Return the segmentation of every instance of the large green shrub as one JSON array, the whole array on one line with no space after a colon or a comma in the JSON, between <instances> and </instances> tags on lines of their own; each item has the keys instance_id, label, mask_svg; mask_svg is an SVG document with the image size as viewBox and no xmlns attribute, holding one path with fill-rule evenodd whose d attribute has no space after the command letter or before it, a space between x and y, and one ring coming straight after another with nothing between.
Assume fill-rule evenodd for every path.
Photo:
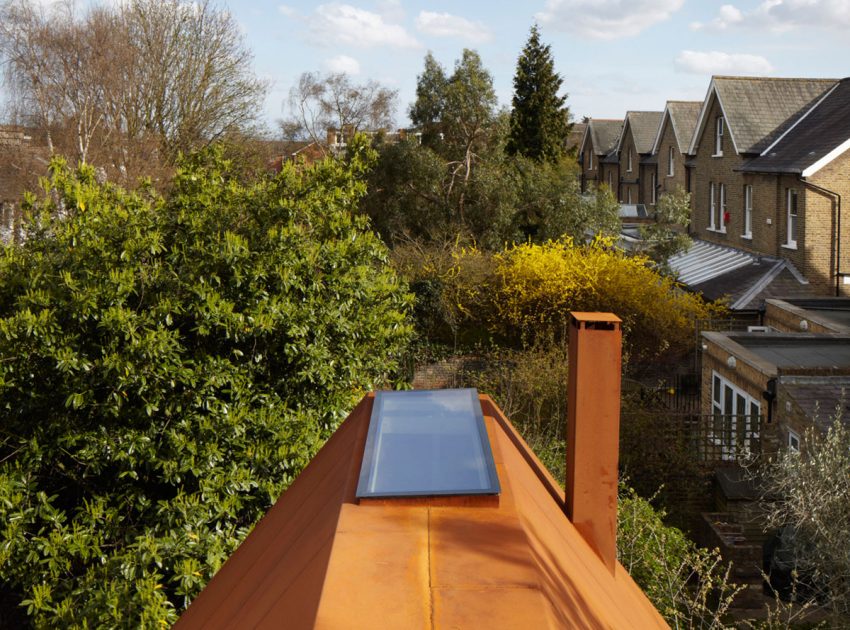
<instances>
[{"instance_id":1,"label":"large green shrub","mask_svg":"<svg viewBox=\"0 0 850 630\"><path fill-rule=\"evenodd\" d=\"M36 626L157 627L168 624L199 591L367 388L389 382L411 332L406 320L409 297L388 265L386 249L356 212L369 152L359 147L343 162L326 162L314 168L288 167L276 178L245 183L216 149L184 161L165 199L146 191L131 193L98 181L88 166L73 172L57 160L42 200L29 199L32 216L23 247L5 247L0 258L0 603L0 627L27 620Z\"/></svg>"}]
</instances>

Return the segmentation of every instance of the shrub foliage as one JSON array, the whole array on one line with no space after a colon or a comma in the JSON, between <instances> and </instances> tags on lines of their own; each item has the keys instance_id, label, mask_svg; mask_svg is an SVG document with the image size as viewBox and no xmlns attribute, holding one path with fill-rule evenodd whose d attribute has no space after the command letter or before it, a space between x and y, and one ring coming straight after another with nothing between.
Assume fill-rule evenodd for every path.
<instances>
[{"instance_id":1,"label":"shrub foliage","mask_svg":"<svg viewBox=\"0 0 850 630\"><path fill-rule=\"evenodd\" d=\"M346 162L326 162L312 169L288 167L276 178L245 183L217 149L186 159L165 199L145 190L133 193L99 182L88 166L73 172L60 161L54 161L42 200L28 199L32 217L24 246L3 249L0 259L0 587L4 601L18 601L31 624L53 627L159 627L170 622L199 591L365 390L389 380L411 331L405 319L410 296L387 264L387 250L356 212L369 152L354 148ZM12 624L16 614L8 609L0 611L0 625Z\"/></svg>"}]
</instances>

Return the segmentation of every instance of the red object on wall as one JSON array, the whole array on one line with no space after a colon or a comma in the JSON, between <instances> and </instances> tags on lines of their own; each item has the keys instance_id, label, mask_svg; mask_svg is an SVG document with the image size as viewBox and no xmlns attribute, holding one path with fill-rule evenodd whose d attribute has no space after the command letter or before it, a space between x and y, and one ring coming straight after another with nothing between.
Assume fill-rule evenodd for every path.
<instances>
[{"instance_id":1,"label":"red object on wall","mask_svg":"<svg viewBox=\"0 0 850 630\"><path fill-rule=\"evenodd\" d=\"M726 210L723 217L724 225L728 224L730 221L730 213L727 211Z\"/></svg>"}]
</instances>

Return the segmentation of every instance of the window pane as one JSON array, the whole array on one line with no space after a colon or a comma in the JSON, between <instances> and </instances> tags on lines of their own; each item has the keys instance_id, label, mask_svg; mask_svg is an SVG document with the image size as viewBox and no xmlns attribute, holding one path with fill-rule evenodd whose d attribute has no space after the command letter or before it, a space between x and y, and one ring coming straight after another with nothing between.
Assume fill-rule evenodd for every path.
<instances>
[{"instance_id":1,"label":"window pane","mask_svg":"<svg viewBox=\"0 0 850 630\"><path fill-rule=\"evenodd\" d=\"M376 393L357 493L357 497L465 494L495 494L500 491L477 391L473 389L456 390L431 390L396 392L383 391Z\"/></svg>"}]
</instances>

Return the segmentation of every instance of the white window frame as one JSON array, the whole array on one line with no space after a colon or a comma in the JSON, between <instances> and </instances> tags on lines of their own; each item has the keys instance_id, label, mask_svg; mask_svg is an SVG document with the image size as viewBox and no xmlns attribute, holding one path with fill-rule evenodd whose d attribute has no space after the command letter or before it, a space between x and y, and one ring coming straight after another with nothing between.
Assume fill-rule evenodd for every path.
<instances>
[{"instance_id":1,"label":"white window frame","mask_svg":"<svg viewBox=\"0 0 850 630\"><path fill-rule=\"evenodd\" d=\"M674 177L674 149L671 145L668 150L668 162L667 177Z\"/></svg>"},{"instance_id":2,"label":"white window frame","mask_svg":"<svg viewBox=\"0 0 850 630\"><path fill-rule=\"evenodd\" d=\"M612 193L613 193L613 172L609 170L608 175L608 186Z\"/></svg>"},{"instance_id":3,"label":"white window frame","mask_svg":"<svg viewBox=\"0 0 850 630\"><path fill-rule=\"evenodd\" d=\"M744 185L744 232L741 238L752 239L752 225L753 203L753 185Z\"/></svg>"},{"instance_id":4,"label":"white window frame","mask_svg":"<svg viewBox=\"0 0 850 630\"><path fill-rule=\"evenodd\" d=\"M786 240L784 247L792 249L797 249L798 240L797 235L799 227L799 195L797 189L793 188L786 188ZM792 215L792 198L794 199L793 208L794 211Z\"/></svg>"},{"instance_id":5,"label":"white window frame","mask_svg":"<svg viewBox=\"0 0 850 630\"><path fill-rule=\"evenodd\" d=\"M724 120L722 116L717 116L715 123L715 149L713 157L723 157L723 146L722 142L724 134Z\"/></svg>"},{"instance_id":6,"label":"white window frame","mask_svg":"<svg viewBox=\"0 0 850 630\"><path fill-rule=\"evenodd\" d=\"M632 203L632 190L630 186L628 186L627 189L627 204L631 205Z\"/></svg>"},{"instance_id":7,"label":"white window frame","mask_svg":"<svg viewBox=\"0 0 850 630\"><path fill-rule=\"evenodd\" d=\"M630 148L627 152L627 172L632 172L633 168L632 152Z\"/></svg>"},{"instance_id":8,"label":"white window frame","mask_svg":"<svg viewBox=\"0 0 850 630\"><path fill-rule=\"evenodd\" d=\"M650 204L655 206L656 202L656 197L657 177L656 172L652 171L650 175L650 188L651 186L650 195Z\"/></svg>"},{"instance_id":9,"label":"white window frame","mask_svg":"<svg viewBox=\"0 0 850 630\"><path fill-rule=\"evenodd\" d=\"M721 183L719 185L719 211L718 222L720 226L719 231L725 234L727 230L725 220L727 204L727 200L725 184Z\"/></svg>"},{"instance_id":10,"label":"white window frame","mask_svg":"<svg viewBox=\"0 0 850 630\"><path fill-rule=\"evenodd\" d=\"M588 150L588 170L593 170L593 152L592 150Z\"/></svg>"},{"instance_id":11,"label":"white window frame","mask_svg":"<svg viewBox=\"0 0 850 630\"><path fill-rule=\"evenodd\" d=\"M716 207L716 191L714 182L709 182L710 202L710 216L709 227L708 229L713 231L717 229L715 225Z\"/></svg>"},{"instance_id":12,"label":"white window frame","mask_svg":"<svg viewBox=\"0 0 850 630\"><path fill-rule=\"evenodd\" d=\"M723 460L735 460L739 452L738 445L730 438L739 435L739 416L744 434L750 433L753 441L760 439L759 431L751 430L750 424L752 416L761 416L761 403L715 371L712 371L711 392L712 416L708 439L716 446L720 446L720 453ZM741 414L737 411L742 404L745 413ZM714 433L720 424L720 435ZM731 403L731 409L727 409L727 403Z\"/></svg>"},{"instance_id":13,"label":"white window frame","mask_svg":"<svg viewBox=\"0 0 850 630\"><path fill-rule=\"evenodd\" d=\"M800 435L793 430L789 429L787 439L787 445L790 450L799 453L801 449L800 448Z\"/></svg>"}]
</instances>

